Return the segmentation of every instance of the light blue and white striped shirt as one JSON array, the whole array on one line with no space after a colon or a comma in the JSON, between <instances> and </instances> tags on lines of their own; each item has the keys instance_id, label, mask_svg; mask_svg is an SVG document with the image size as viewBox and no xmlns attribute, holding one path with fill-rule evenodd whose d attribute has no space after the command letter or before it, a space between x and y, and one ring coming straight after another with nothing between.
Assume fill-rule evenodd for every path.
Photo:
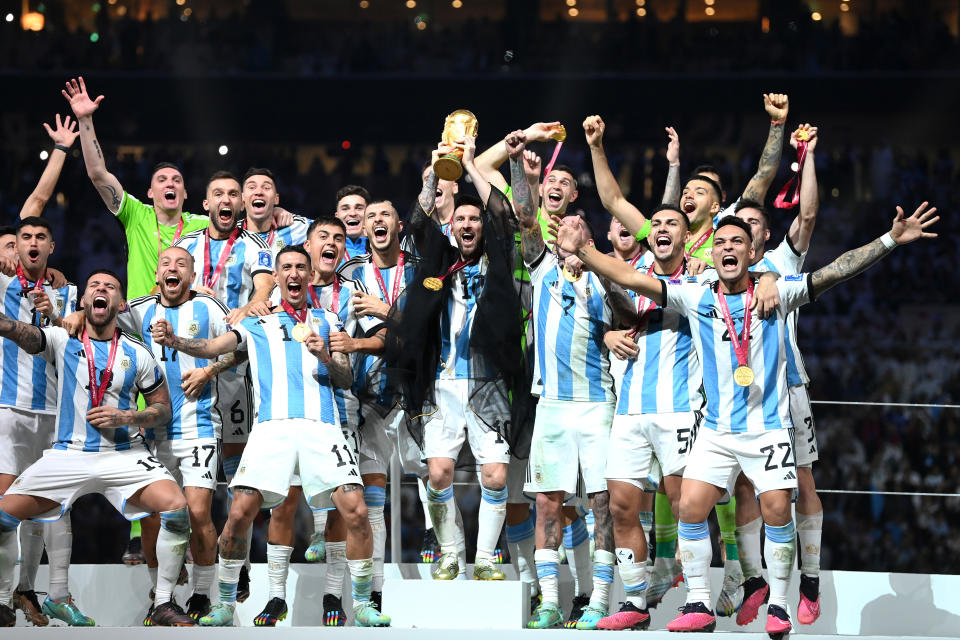
<instances>
[{"instance_id":1,"label":"light blue and white striped shirt","mask_svg":"<svg viewBox=\"0 0 960 640\"><path fill-rule=\"evenodd\" d=\"M256 235L242 229L212 289L216 298L230 309L236 309L248 303L253 293L253 278L260 273L273 273L273 256L265 242ZM195 275L192 287L204 285L204 269L206 237L206 229L184 235L175 245L184 248L193 256ZM210 263L208 276L212 275L227 244L228 239L220 240L210 238Z\"/></svg>"}]
</instances>

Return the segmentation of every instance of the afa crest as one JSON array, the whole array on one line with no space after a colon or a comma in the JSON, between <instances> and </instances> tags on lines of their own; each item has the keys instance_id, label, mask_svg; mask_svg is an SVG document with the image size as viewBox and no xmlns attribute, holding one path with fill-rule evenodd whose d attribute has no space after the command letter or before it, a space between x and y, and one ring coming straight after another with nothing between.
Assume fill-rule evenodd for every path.
<instances>
[{"instance_id":1,"label":"afa crest","mask_svg":"<svg viewBox=\"0 0 960 640\"><path fill-rule=\"evenodd\" d=\"M194 337L198 335L200 331L200 325L198 321L194 321L189 323L187 331L188 331L189 335Z\"/></svg>"}]
</instances>

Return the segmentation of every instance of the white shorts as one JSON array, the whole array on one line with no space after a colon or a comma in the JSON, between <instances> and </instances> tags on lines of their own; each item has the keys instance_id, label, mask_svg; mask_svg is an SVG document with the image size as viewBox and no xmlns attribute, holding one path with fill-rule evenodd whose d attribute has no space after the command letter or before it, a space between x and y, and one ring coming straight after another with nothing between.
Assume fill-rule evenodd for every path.
<instances>
[{"instance_id":1,"label":"white shorts","mask_svg":"<svg viewBox=\"0 0 960 640\"><path fill-rule=\"evenodd\" d=\"M815 427L809 395L807 389L804 385L797 385L789 388L789 403L791 419L793 423L795 432L794 438L796 446L796 456L798 467L811 467L819 458Z\"/></svg>"},{"instance_id":2,"label":"white shorts","mask_svg":"<svg viewBox=\"0 0 960 640\"><path fill-rule=\"evenodd\" d=\"M674 413L616 415L613 420L607 455L606 478L626 482L645 490L656 490L661 475L681 475L686 464L686 457L696 436L697 416L696 412L678 412ZM653 467L658 460L658 468Z\"/></svg>"},{"instance_id":3,"label":"white shorts","mask_svg":"<svg viewBox=\"0 0 960 640\"><path fill-rule=\"evenodd\" d=\"M403 473L423 478L427 475L427 466L422 452L407 429L404 413L398 406L394 406L387 415L383 417L381 410L364 403L361 407L361 426L359 430L360 470L362 475L371 474L388 474L390 462L394 455L399 455Z\"/></svg>"},{"instance_id":4,"label":"white shorts","mask_svg":"<svg viewBox=\"0 0 960 640\"><path fill-rule=\"evenodd\" d=\"M338 487L348 484L362 484L356 458L338 426L307 419L293 418L260 422L252 432L230 487L244 486L258 490L263 496L263 509L279 505L287 497L293 473L299 473L308 504L317 508L330 506L330 494Z\"/></svg>"},{"instance_id":5,"label":"white shorts","mask_svg":"<svg viewBox=\"0 0 960 640\"><path fill-rule=\"evenodd\" d=\"M218 402L217 407L221 415L222 423L222 442L230 444L247 442L252 426L252 413L251 386L246 374L231 370L226 370L217 377ZM247 367L242 367L242 371L248 371Z\"/></svg>"},{"instance_id":6,"label":"white shorts","mask_svg":"<svg viewBox=\"0 0 960 640\"><path fill-rule=\"evenodd\" d=\"M793 446L793 429L770 430L759 433L742 433L720 432L707 428L700 428L688 457L684 477L708 483L728 492L732 495L735 481L741 470L754 486L757 494L776 489L797 489L797 472Z\"/></svg>"},{"instance_id":7,"label":"white shorts","mask_svg":"<svg viewBox=\"0 0 960 640\"><path fill-rule=\"evenodd\" d=\"M56 415L43 414L3 405L0 409L0 474L19 475L42 456L44 451L51 446L55 433Z\"/></svg>"},{"instance_id":8,"label":"white shorts","mask_svg":"<svg viewBox=\"0 0 960 640\"><path fill-rule=\"evenodd\" d=\"M592 402L560 401L541 398L538 402L531 445L530 466L531 479L524 485L527 492L541 492L562 491L569 495L577 494L578 480L581 474L585 491L590 494L606 490L605 470L609 435L615 407L614 402Z\"/></svg>"},{"instance_id":9,"label":"white shorts","mask_svg":"<svg viewBox=\"0 0 960 640\"><path fill-rule=\"evenodd\" d=\"M220 456L218 442L213 438L203 438L199 439L174 439L150 441L148 444L154 456L162 462L181 487L195 487L216 490Z\"/></svg>"},{"instance_id":10,"label":"white shorts","mask_svg":"<svg viewBox=\"0 0 960 640\"><path fill-rule=\"evenodd\" d=\"M341 426L341 431L355 460L359 460L359 453L358 440L356 432L354 429ZM299 471L296 471L291 475L290 484L292 486L302 487L302 483Z\"/></svg>"},{"instance_id":11,"label":"white shorts","mask_svg":"<svg viewBox=\"0 0 960 640\"><path fill-rule=\"evenodd\" d=\"M173 477L157 458L151 455L145 444L135 441L128 450L93 452L70 450L48 449L39 460L32 465L17 478L7 493L37 496L49 499L60 504L60 508L40 515L33 519L43 521L55 520L68 511L76 500L82 496L93 493L100 493L128 520L136 520L151 514L127 502L140 489L157 481L166 480L174 481Z\"/></svg>"},{"instance_id":12,"label":"white shorts","mask_svg":"<svg viewBox=\"0 0 960 640\"><path fill-rule=\"evenodd\" d=\"M478 464L495 463L508 463L510 459L509 447L505 439L493 428L509 423L510 409L504 394L492 383L479 392L485 396L480 402L489 409L479 417L470 404L470 379L439 379L435 385L435 397L438 410L424 419L424 454L426 458L449 458L456 460L465 441L469 442L470 448ZM489 387L490 393L485 392Z\"/></svg>"}]
</instances>

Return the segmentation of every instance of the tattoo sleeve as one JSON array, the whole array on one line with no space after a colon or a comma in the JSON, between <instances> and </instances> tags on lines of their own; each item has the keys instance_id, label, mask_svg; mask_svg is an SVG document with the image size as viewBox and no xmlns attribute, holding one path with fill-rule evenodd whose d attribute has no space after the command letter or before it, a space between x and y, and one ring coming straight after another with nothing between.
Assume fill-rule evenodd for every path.
<instances>
[{"instance_id":1,"label":"tattoo sleeve","mask_svg":"<svg viewBox=\"0 0 960 640\"><path fill-rule=\"evenodd\" d=\"M195 357L210 359L219 355L211 351L209 347L209 340L196 338L183 338L175 336L173 347L174 349Z\"/></svg>"},{"instance_id":2,"label":"tattoo sleeve","mask_svg":"<svg viewBox=\"0 0 960 640\"><path fill-rule=\"evenodd\" d=\"M119 207L122 201L120 196L112 185L106 184L101 187L103 191L105 196L109 196L112 207Z\"/></svg>"},{"instance_id":3,"label":"tattoo sleeve","mask_svg":"<svg viewBox=\"0 0 960 640\"><path fill-rule=\"evenodd\" d=\"M679 166L669 166L665 187L662 199L662 203L677 206L681 195L680 176Z\"/></svg>"},{"instance_id":4,"label":"tattoo sleeve","mask_svg":"<svg viewBox=\"0 0 960 640\"><path fill-rule=\"evenodd\" d=\"M14 320L0 312L0 336L10 339L25 351L31 354L38 354L43 345L43 338L41 330L35 326Z\"/></svg>"},{"instance_id":5,"label":"tattoo sleeve","mask_svg":"<svg viewBox=\"0 0 960 640\"><path fill-rule=\"evenodd\" d=\"M233 368L245 362L248 358L248 353L245 351L236 351L225 355L219 360L209 365L209 371L211 376L216 376L225 371Z\"/></svg>"},{"instance_id":6,"label":"tattoo sleeve","mask_svg":"<svg viewBox=\"0 0 960 640\"><path fill-rule=\"evenodd\" d=\"M861 273L880 260L892 251L885 246L879 238L859 248L845 252L831 263L813 273L810 277L810 282L812 297L816 298L834 286Z\"/></svg>"},{"instance_id":7,"label":"tattoo sleeve","mask_svg":"<svg viewBox=\"0 0 960 640\"><path fill-rule=\"evenodd\" d=\"M339 352L332 352L329 361L325 363L329 376L335 387L343 389L349 388L353 382L353 372L347 355Z\"/></svg>"},{"instance_id":8,"label":"tattoo sleeve","mask_svg":"<svg viewBox=\"0 0 960 640\"><path fill-rule=\"evenodd\" d=\"M436 190L438 182L438 178L431 168L427 177L424 181L422 190L418 196L418 201L423 212L428 216L432 215L435 208Z\"/></svg>"},{"instance_id":9,"label":"tattoo sleeve","mask_svg":"<svg viewBox=\"0 0 960 640\"><path fill-rule=\"evenodd\" d=\"M545 518L544 525L544 530L545 548L552 549L557 549L561 543L560 528L557 517L549 516Z\"/></svg>"},{"instance_id":10,"label":"tattoo sleeve","mask_svg":"<svg viewBox=\"0 0 960 640\"><path fill-rule=\"evenodd\" d=\"M606 551L613 552L615 547L613 533L613 523L609 508L609 493L606 491L591 494L590 499L591 507L594 514L594 537L596 549L601 549Z\"/></svg>"},{"instance_id":11,"label":"tattoo sleeve","mask_svg":"<svg viewBox=\"0 0 960 640\"><path fill-rule=\"evenodd\" d=\"M762 202L775 176L780 160L782 149L785 124L771 124L767 140L763 149L757 171L751 179L743 193L742 198Z\"/></svg>"},{"instance_id":12,"label":"tattoo sleeve","mask_svg":"<svg viewBox=\"0 0 960 640\"><path fill-rule=\"evenodd\" d=\"M613 312L615 320L614 326L620 325L630 327L635 326L640 321L637 312L636 305L622 287L601 276L601 283L608 294L607 298Z\"/></svg>"},{"instance_id":13,"label":"tattoo sleeve","mask_svg":"<svg viewBox=\"0 0 960 640\"><path fill-rule=\"evenodd\" d=\"M510 158L511 185L514 209L521 227L521 235L523 259L527 264L531 264L539 257L545 246L537 216L536 205L522 165L522 159Z\"/></svg>"}]
</instances>

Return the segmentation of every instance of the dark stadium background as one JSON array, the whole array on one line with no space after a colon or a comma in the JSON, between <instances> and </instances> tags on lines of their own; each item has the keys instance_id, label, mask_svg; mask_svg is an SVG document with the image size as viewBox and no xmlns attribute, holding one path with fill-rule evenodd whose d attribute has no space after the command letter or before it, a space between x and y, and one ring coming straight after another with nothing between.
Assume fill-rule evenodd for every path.
<instances>
[{"instance_id":1,"label":"dark stadium background","mask_svg":"<svg viewBox=\"0 0 960 640\"><path fill-rule=\"evenodd\" d=\"M166 159L182 166L189 195L186 210L200 212L205 178L215 170L268 166L278 174L281 205L308 216L332 212L336 188L358 182L405 211L420 188L420 167L439 138L445 114L467 107L479 116L479 149L537 120L561 120L570 134L559 160L574 167L581 179L579 207L604 231L607 220L592 185L590 162L579 123L596 112L609 123L605 143L614 170L629 188L628 198L648 211L658 202L666 169L664 125L678 128L684 172L705 161L719 166L731 201L753 173L768 128L760 93L790 93L789 127L805 121L821 127L817 163L822 205L807 266L810 270L887 230L897 203L910 210L926 198L940 208L939 241L912 245L800 313L800 341L812 379L812 399L956 404L960 396L957 231L960 90L958 69L960 2L954 0L415 0L275 0L105 0L77 2L0 0L0 217L11 225L43 168L39 153L52 147L40 124L69 109L59 92L67 78L82 73L92 94L107 95L94 121L110 168L130 192L143 200L153 163ZM960 492L960 415L957 410L815 405L822 457L814 472L820 489ZM824 568L945 573L958 571L959 497L893 497L825 493ZM93 267L123 268L123 235L86 177L77 142L45 215L54 222L58 246L51 262L79 283ZM119 515L99 497L87 497L74 507L74 562L118 562L128 531ZM412 561L419 547L422 518L412 485L404 490L403 560ZM476 488L458 488L468 529L475 529ZM788 177L793 154L788 147L768 202ZM42 31L23 30L22 7L43 17ZM772 238L779 242L793 214L775 213ZM309 518L302 517L295 558L301 558L310 533ZM263 560L266 513L259 519L254 557Z\"/></svg>"}]
</instances>

